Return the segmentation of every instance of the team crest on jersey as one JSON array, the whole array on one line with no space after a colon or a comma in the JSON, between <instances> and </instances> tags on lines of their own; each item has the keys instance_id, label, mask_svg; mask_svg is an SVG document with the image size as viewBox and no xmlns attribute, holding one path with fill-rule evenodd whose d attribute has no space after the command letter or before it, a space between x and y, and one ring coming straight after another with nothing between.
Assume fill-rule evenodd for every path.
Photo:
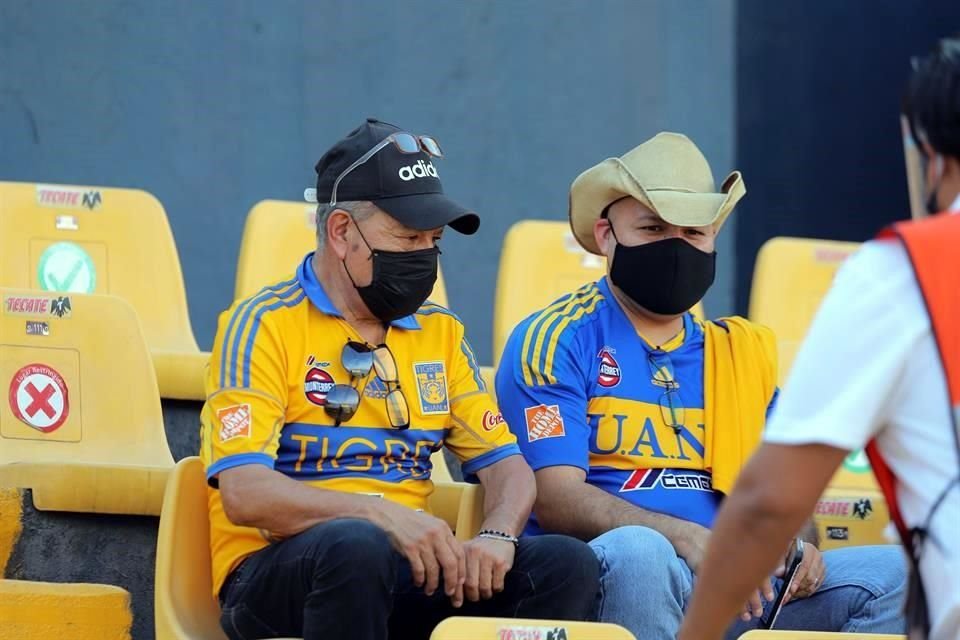
<instances>
[{"instance_id":1,"label":"team crest on jersey","mask_svg":"<svg viewBox=\"0 0 960 640\"><path fill-rule=\"evenodd\" d=\"M304 392L307 400L316 405L321 406L325 405L327 395L335 383L331 375L325 370L319 367L315 366L309 369L305 377L304 384Z\"/></svg>"},{"instance_id":2,"label":"team crest on jersey","mask_svg":"<svg viewBox=\"0 0 960 640\"><path fill-rule=\"evenodd\" d=\"M621 379L621 368L614 357L615 349L606 346L598 353L599 363L598 378L597 380L599 385L605 388L611 388L617 386Z\"/></svg>"},{"instance_id":3,"label":"team crest on jersey","mask_svg":"<svg viewBox=\"0 0 960 640\"><path fill-rule=\"evenodd\" d=\"M414 371L422 415L449 414L449 405L444 361L432 361L415 363Z\"/></svg>"}]
</instances>

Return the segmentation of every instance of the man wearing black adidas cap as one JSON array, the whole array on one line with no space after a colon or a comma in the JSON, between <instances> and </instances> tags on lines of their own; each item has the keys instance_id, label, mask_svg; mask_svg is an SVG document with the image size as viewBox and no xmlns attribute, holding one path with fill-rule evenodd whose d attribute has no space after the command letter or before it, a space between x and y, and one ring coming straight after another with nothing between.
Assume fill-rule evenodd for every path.
<instances>
[{"instance_id":1,"label":"man wearing black adidas cap","mask_svg":"<svg viewBox=\"0 0 960 640\"><path fill-rule=\"evenodd\" d=\"M221 601L221 626L232 639L289 636L332 639L427 638L437 623L449 615L587 619L598 587L598 562L586 544L561 535L517 540L534 502L534 478L486 388L460 320L444 307L426 301L437 278L438 243L446 225L468 235L478 230L479 216L444 196L435 161L443 155L437 141L370 119L332 147L317 163L317 187L304 195L317 202L317 251L306 256L289 280L267 287L221 315L207 378L207 401L202 414L202 457L208 470L213 593ZM472 514L461 513L459 539L444 520L431 515L431 453L446 445L462 462L465 475L480 480L485 490L479 534L469 540Z\"/></svg>"}]
</instances>

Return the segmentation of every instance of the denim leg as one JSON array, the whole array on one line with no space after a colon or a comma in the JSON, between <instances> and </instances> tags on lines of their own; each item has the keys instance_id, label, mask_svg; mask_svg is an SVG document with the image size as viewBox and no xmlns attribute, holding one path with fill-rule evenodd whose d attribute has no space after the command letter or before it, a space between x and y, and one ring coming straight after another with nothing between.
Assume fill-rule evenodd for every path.
<instances>
[{"instance_id":1,"label":"denim leg","mask_svg":"<svg viewBox=\"0 0 960 640\"><path fill-rule=\"evenodd\" d=\"M382 640L387 634L387 622L391 612L394 586L400 557L392 549L385 532L366 520L339 519L317 525L295 536L264 548L246 559L226 593L221 618L221 625L231 640L244 640L285 636L302 637L306 640L326 639Z\"/></svg>"},{"instance_id":2,"label":"denim leg","mask_svg":"<svg viewBox=\"0 0 960 640\"><path fill-rule=\"evenodd\" d=\"M907 584L907 567L905 557L899 545L850 547L823 552L823 557L826 569L825 581L811 597L790 602L782 609L776 624L776 629L833 632L903 634L906 628L904 613ZM736 621L725 635L729 639L737 638L746 631L757 627L758 621ZM780 581L776 580L775 588L780 589Z\"/></svg>"},{"instance_id":3,"label":"denim leg","mask_svg":"<svg viewBox=\"0 0 960 640\"><path fill-rule=\"evenodd\" d=\"M561 535L542 535L521 538L513 566L506 576L504 591L490 601L492 610L484 615L507 615L512 617L575 620L591 620L595 598L599 588L599 564L596 557L587 544L574 538Z\"/></svg>"},{"instance_id":4,"label":"denim leg","mask_svg":"<svg viewBox=\"0 0 960 640\"><path fill-rule=\"evenodd\" d=\"M639 526L627 526L610 531L589 542L600 561L600 592L595 603L595 615L600 621L618 624L626 628L639 638L655 640L673 640L679 631L685 606L692 589L692 576L687 564L677 555L673 546L663 535L652 529Z\"/></svg>"},{"instance_id":5,"label":"denim leg","mask_svg":"<svg viewBox=\"0 0 960 640\"><path fill-rule=\"evenodd\" d=\"M401 561L395 589L394 612L389 622L390 636L410 640L426 640L437 623L449 616L463 616L578 620L590 620L598 584L599 564L595 555L585 543L570 537L557 535L541 535L521 538L512 567L505 576L503 590L490 599L477 602L465 601L461 608L455 610L441 587L430 597L424 595L422 588L413 586L408 562Z\"/></svg>"}]
</instances>

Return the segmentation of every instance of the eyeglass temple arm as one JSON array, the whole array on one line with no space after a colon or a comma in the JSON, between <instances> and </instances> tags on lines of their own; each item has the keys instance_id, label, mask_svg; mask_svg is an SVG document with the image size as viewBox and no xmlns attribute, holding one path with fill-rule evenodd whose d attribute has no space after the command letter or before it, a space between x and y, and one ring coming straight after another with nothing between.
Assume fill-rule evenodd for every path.
<instances>
[{"instance_id":1,"label":"eyeglass temple arm","mask_svg":"<svg viewBox=\"0 0 960 640\"><path fill-rule=\"evenodd\" d=\"M392 141L393 137L392 134L380 142L355 161L342 172L336 179L332 189L329 205L334 206L337 202L337 195L338 187L343 178L356 168L369 160L376 153Z\"/></svg>"}]
</instances>

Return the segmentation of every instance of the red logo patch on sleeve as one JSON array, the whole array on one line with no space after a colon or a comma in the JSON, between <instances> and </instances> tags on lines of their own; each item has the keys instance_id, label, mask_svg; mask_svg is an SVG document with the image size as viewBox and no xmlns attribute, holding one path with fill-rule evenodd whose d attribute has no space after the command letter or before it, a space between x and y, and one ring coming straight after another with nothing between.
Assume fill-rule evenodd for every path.
<instances>
[{"instance_id":1,"label":"red logo patch on sleeve","mask_svg":"<svg viewBox=\"0 0 960 640\"><path fill-rule=\"evenodd\" d=\"M482 427L484 431L489 432L494 430L503 423L504 425L504 420L501 413L494 413L491 411L487 411L483 414L482 421Z\"/></svg>"},{"instance_id":2,"label":"red logo patch on sleeve","mask_svg":"<svg viewBox=\"0 0 960 640\"><path fill-rule=\"evenodd\" d=\"M251 434L252 418L252 411L250 405L246 404L234 405L221 409L217 411L217 417L220 422L219 438L221 442L226 442L235 438L241 437L245 437L249 438Z\"/></svg>"},{"instance_id":3,"label":"red logo patch on sleeve","mask_svg":"<svg viewBox=\"0 0 960 640\"><path fill-rule=\"evenodd\" d=\"M524 410L526 423L528 442L534 442L541 439L565 436L564 424L558 405L541 405L529 407Z\"/></svg>"}]
</instances>

